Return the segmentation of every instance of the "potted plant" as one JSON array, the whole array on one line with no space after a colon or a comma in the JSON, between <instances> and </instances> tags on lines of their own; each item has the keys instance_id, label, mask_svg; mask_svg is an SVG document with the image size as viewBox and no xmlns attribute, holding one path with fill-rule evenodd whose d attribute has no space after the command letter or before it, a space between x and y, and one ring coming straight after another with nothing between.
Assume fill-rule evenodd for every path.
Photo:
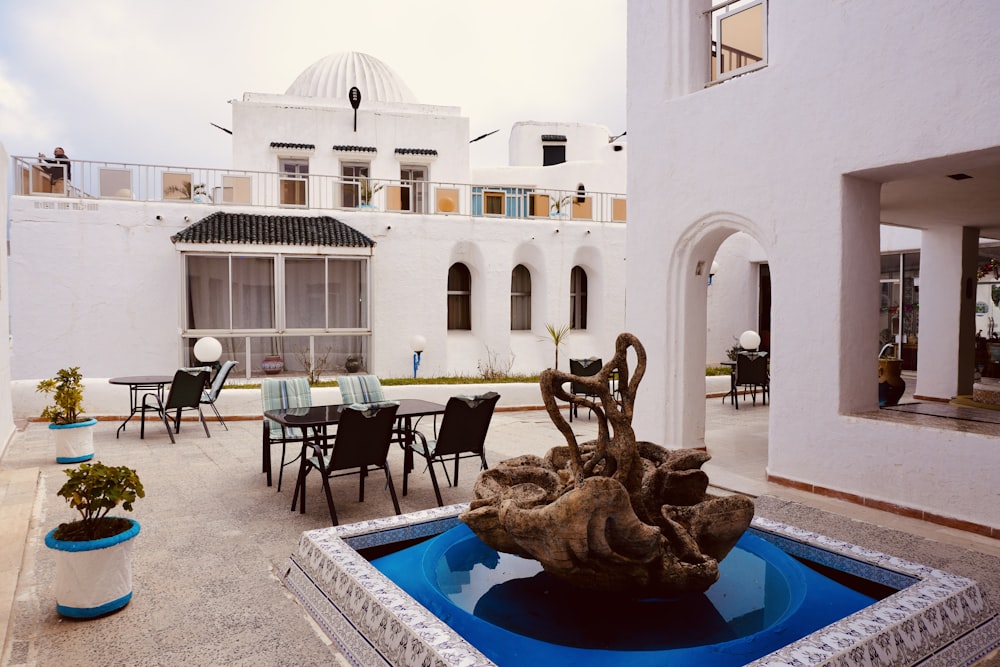
<instances>
[{"instance_id":1,"label":"potted plant","mask_svg":"<svg viewBox=\"0 0 1000 667\"><path fill-rule=\"evenodd\" d=\"M572 197L571 195L560 196L558 195L554 195L550 204L550 217L566 217L567 213L563 210L570 204Z\"/></svg>"},{"instance_id":2,"label":"potted plant","mask_svg":"<svg viewBox=\"0 0 1000 667\"><path fill-rule=\"evenodd\" d=\"M371 181L366 177L362 177L359 182L360 208L372 208L372 196L383 188L383 183L372 185Z\"/></svg>"},{"instance_id":3,"label":"potted plant","mask_svg":"<svg viewBox=\"0 0 1000 667\"><path fill-rule=\"evenodd\" d=\"M41 418L50 420L49 429L54 433L56 452L56 462L61 463L78 463L94 458L93 428L98 420L82 416L83 382L78 366L59 370L55 378L41 380L35 391L53 395L53 404L46 407L41 414Z\"/></svg>"},{"instance_id":4,"label":"potted plant","mask_svg":"<svg viewBox=\"0 0 1000 667\"><path fill-rule=\"evenodd\" d=\"M82 517L76 521L61 524L46 535L44 544L56 552L55 590L58 614L75 618L94 618L117 610L128 604L132 597L131 570L132 539L141 531L138 522L132 519L107 516L120 503L125 511L133 511L133 501L146 495L136 471L124 466L117 467L107 466L99 462L83 463L76 468L64 471L69 478L58 492Z\"/></svg>"}]
</instances>

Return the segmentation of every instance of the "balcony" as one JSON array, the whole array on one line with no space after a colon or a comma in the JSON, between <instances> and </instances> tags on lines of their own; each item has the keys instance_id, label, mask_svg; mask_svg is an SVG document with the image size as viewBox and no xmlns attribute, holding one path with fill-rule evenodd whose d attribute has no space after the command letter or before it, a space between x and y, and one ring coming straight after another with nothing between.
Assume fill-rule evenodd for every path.
<instances>
[{"instance_id":1,"label":"balcony","mask_svg":"<svg viewBox=\"0 0 1000 667\"><path fill-rule=\"evenodd\" d=\"M546 188L528 184L471 184L414 180L356 179L325 175L200 168L72 160L72 182L53 184L36 158L13 156L14 195L150 202L195 202L213 206L274 207L313 210L380 210L386 212L434 215L459 215L516 219L559 218L569 220L624 223L626 219L626 199L624 194Z\"/></svg>"}]
</instances>

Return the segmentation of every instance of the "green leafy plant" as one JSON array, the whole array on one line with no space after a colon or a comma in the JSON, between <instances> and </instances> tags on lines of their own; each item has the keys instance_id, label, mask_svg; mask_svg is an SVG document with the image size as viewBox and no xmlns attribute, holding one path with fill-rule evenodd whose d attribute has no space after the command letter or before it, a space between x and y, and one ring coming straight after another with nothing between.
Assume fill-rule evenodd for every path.
<instances>
[{"instance_id":1,"label":"green leafy plant","mask_svg":"<svg viewBox=\"0 0 1000 667\"><path fill-rule=\"evenodd\" d=\"M56 539L70 541L85 541L114 536L127 530L132 525L127 519L106 516L109 512L120 504L125 511L132 511L135 499L145 497L144 488L135 470L124 466L107 466L98 461L94 463L82 463L76 469L70 468L63 470L69 478L56 494L66 499L70 506L81 514L81 520L61 524L53 535Z\"/></svg>"},{"instance_id":2,"label":"green leafy plant","mask_svg":"<svg viewBox=\"0 0 1000 667\"><path fill-rule=\"evenodd\" d=\"M734 341L736 341L726 352L727 356L730 361L736 361L738 356L739 352L743 349L739 343L739 339L734 336Z\"/></svg>"},{"instance_id":3,"label":"green leafy plant","mask_svg":"<svg viewBox=\"0 0 1000 667\"><path fill-rule=\"evenodd\" d=\"M384 187L381 183L373 185L368 178L362 177L359 181L359 190L361 202L363 204L370 204L374 194L380 191Z\"/></svg>"},{"instance_id":4,"label":"green leafy plant","mask_svg":"<svg viewBox=\"0 0 1000 667\"><path fill-rule=\"evenodd\" d=\"M563 208L568 206L572 199L572 195L567 195L561 196L557 195L553 195L550 202L550 212L555 215L560 215Z\"/></svg>"},{"instance_id":5,"label":"green leafy plant","mask_svg":"<svg viewBox=\"0 0 1000 667\"><path fill-rule=\"evenodd\" d=\"M56 377L40 381L36 388L36 392L48 394L53 393L53 404L44 408L40 416L54 424L61 425L72 424L87 420L81 416L83 409L83 379L78 366L59 370Z\"/></svg>"},{"instance_id":6,"label":"green leafy plant","mask_svg":"<svg viewBox=\"0 0 1000 667\"><path fill-rule=\"evenodd\" d=\"M553 368L558 370L559 356L559 348L566 340L570 333L570 326L566 324L558 327L550 323L546 323L545 328L548 336L540 336L539 341L550 341L554 344L555 353L554 364Z\"/></svg>"}]
</instances>

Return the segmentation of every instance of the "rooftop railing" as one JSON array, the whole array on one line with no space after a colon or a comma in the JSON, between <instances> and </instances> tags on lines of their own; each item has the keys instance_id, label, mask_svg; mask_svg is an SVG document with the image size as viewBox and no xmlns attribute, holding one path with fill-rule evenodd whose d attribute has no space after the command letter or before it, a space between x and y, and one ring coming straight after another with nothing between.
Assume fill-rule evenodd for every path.
<instances>
[{"instance_id":1,"label":"rooftop railing","mask_svg":"<svg viewBox=\"0 0 1000 667\"><path fill-rule=\"evenodd\" d=\"M70 181L55 180L39 159L13 156L14 195L157 202L194 202L217 206L236 205L315 210L343 209L374 209L400 213L502 217L519 219L556 217L574 220L601 222L626 222L626 199L624 194L546 188L527 184L479 184L358 178L310 174L300 174L72 160Z\"/></svg>"}]
</instances>

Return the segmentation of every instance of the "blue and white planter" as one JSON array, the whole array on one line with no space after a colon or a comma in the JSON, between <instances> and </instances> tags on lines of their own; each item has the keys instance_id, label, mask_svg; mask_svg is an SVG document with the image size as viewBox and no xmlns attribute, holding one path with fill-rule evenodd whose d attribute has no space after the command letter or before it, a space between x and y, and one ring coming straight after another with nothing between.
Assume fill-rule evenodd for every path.
<instances>
[{"instance_id":1,"label":"blue and white planter","mask_svg":"<svg viewBox=\"0 0 1000 667\"><path fill-rule=\"evenodd\" d=\"M128 604L132 596L131 555L133 539L141 531L138 521L128 519L133 526L127 531L112 537L89 541L66 541L53 538L55 528L45 536L45 545L55 551L56 564L55 591L58 613L66 617L86 619L101 616L120 609Z\"/></svg>"},{"instance_id":2,"label":"blue and white planter","mask_svg":"<svg viewBox=\"0 0 1000 667\"><path fill-rule=\"evenodd\" d=\"M61 464L87 462L94 457L93 434L93 428L98 422L92 418L85 421L69 424L49 424L49 429L54 432L56 451L56 462Z\"/></svg>"}]
</instances>

